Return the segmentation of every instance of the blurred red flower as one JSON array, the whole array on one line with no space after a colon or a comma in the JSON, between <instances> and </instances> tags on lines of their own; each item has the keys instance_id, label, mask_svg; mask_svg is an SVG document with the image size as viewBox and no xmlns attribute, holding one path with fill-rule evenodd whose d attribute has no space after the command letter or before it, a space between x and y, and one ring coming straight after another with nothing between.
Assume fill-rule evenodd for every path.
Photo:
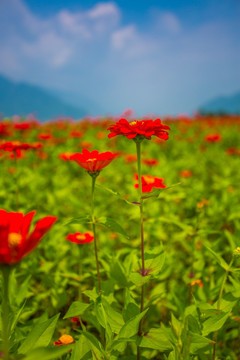
<instances>
[{"instance_id":1,"label":"blurred red flower","mask_svg":"<svg viewBox=\"0 0 240 360\"><path fill-rule=\"evenodd\" d=\"M205 137L205 139L207 142L211 142L212 143L221 141L222 139L221 135L218 133L211 134L213 133L209 134Z\"/></svg>"},{"instance_id":2,"label":"blurred red flower","mask_svg":"<svg viewBox=\"0 0 240 360\"><path fill-rule=\"evenodd\" d=\"M71 159L69 158L73 155L75 154L71 152L66 152L59 155L60 160L61 159L66 161Z\"/></svg>"},{"instance_id":3,"label":"blurred red flower","mask_svg":"<svg viewBox=\"0 0 240 360\"><path fill-rule=\"evenodd\" d=\"M93 233L90 231L85 233L84 234L79 232L73 234L69 234L66 238L68 240L69 240L74 243L80 244L91 243L94 239Z\"/></svg>"},{"instance_id":4,"label":"blurred red flower","mask_svg":"<svg viewBox=\"0 0 240 360\"><path fill-rule=\"evenodd\" d=\"M179 176L182 177L186 177L184 178L191 177L193 174L191 170L190 170L182 170L181 172L180 170Z\"/></svg>"},{"instance_id":5,"label":"blurred red flower","mask_svg":"<svg viewBox=\"0 0 240 360\"><path fill-rule=\"evenodd\" d=\"M144 175L146 176L141 176L142 186L142 191L143 193L147 192L151 192L153 188L166 188L166 185L163 183L164 179L162 178L154 177L150 175ZM137 183L133 186L138 189L139 188L139 184ZM135 174L135 179L138 180L138 174Z\"/></svg>"},{"instance_id":6,"label":"blurred red flower","mask_svg":"<svg viewBox=\"0 0 240 360\"><path fill-rule=\"evenodd\" d=\"M159 138L166 140L168 139L168 130L171 129L167 126L162 124L160 119L152 120L145 120L128 122L126 119L120 119L117 123L109 127L110 133L107 137L111 138L117 135L121 135L125 136L129 139L134 139L137 135L142 136L150 141L151 136L156 136Z\"/></svg>"},{"instance_id":7,"label":"blurred red flower","mask_svg":"<svg viewBox=\"0 0 240 360\"><path fill-rule=\"evenodd\" d=\"M98 172L108 165L117 155L118 154L107 151L109 152L100 153L96 150L95 150L91 152L86 149L82 149L82 153L77 153L71 156L70 159L76 161L80 166L84 168L90 173L94 173Z\"/></svg>"},{"instance_id":8,"label":"blurred red flower","mask_svg":"<svg viewBox=\"0 0 240 360\"><path fill-rule=\"evenodd\" d=\"M152 166L156 165L160 162L156 159L143 159L142 161L145 165Z\"/></svg>"},{"instance_id":9,"label":"blurred red flower","mask_svg":"<svg viewBox=\"0 0 240 360\"><path fill-rule=\"evenodd\" d=\"M34 214L35 216L36 211L33 211L25 215L19 212L8 212L0 208L0 263L9 265L17 263L19 261L36 247L45 233L50 230L51 226L56 222L57 218L52 216L47 216L43 218L37 222L33 230L29 235L29 230Z\"/></svg>"}]
</instances>

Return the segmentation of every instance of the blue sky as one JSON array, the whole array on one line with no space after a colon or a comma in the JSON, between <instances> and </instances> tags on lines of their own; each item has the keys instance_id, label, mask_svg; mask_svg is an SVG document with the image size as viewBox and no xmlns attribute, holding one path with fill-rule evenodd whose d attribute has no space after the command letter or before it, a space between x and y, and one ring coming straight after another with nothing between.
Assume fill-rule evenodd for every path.
<instances>
[{"instance_id":1,"label":"blue sky","mask_svg":"<svg viewBox=\"0 0 240 360\"><path fill-rule=\"evenodd\" d=\"M39 0L0 0L0 40L1 44L0 63L0 73L19 81L24 81L41 86L62 94L81 106L85 104L92 115L111 113L118 114L127 108L132 108L139 116L148 113L160 114L174 114L194 111L201 104L216 96L223 94L229 95L240 90L240 44L239 40L240 28L240 0L208 0L121 1Z\"/></svg>"}]
</instances>

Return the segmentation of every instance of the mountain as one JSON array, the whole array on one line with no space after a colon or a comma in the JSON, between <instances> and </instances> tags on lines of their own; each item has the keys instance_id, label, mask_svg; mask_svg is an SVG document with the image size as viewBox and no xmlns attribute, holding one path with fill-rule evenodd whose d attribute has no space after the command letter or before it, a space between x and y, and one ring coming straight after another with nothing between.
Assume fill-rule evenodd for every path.
<instances>
[{"instance_id":1,"label":"mountain","mask_svg":"<svg viewBox=\"0 0 240 360\"><path fill-rule=\"evenodd\" d=\"M240 114L240 92L239 92L229 96L220 96L213 99L200 106L200 112L203 113L223 113Z\"/></svg>"},{"instance_id":2,"label":"mountain","mask_svg":"<svg viewBox=\"0 0 240 360\"><path fill-rule=\"evenodd\" d=\"M76 118L74 119L79 119L87 114L86 109L69 104L57 96L46 90L36 86L25 83L18 83L0 75L0 115L6 117L16 115L25 116L29 114L33 114L41 121L49 120L55 118L62 116Z\"/></svg>"}]
</instances>

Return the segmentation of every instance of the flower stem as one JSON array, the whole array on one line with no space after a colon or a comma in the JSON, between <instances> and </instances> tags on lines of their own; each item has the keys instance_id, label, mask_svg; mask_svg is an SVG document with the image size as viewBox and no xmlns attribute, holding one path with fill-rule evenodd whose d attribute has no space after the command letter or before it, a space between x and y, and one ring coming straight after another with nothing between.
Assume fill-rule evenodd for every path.
<instances>
[{"instance_id":1,"label":"flower stem","mask_svg":"<svg viewBox=\"0 0 240 360\"><path fill-rule=\"evenodd\" d=\"M18 165L17 154L15 150L14 152L15 168L16 169L15 178L15 191L16 207L16 211L20 210L19 209L19 186L18 182L19 184L18 177Z\"/></svg>"},{"instance_id":2,"label":"flower stem","mask_svg":"<svg viewBox=\"0 0 240 360\"><path fill-rule=\"evenodd\" d=\"M138 174L139 194L139 200L140 206L139 204L140 214L140 224L141 244L141 253L142 267L140 271L141 275L145 277L145 272L144 251L144 231L143 222L144 224L143 215L143 210L142 189L142 182L141 175L142 177L141 168L141 141L136 141L137 160L138 170ZM141 300L140 311L142 312L144 308L144 283L141 288ZM143 318L142 318L139 324L138 335L139 337L142 334ZM140 347L138 345L137 350L137 360L141 359Z\"/></svg>"},{"instance_id":3,"label":"flower stem","mask_svg":"<svg viewBox=\"0 0 240 360\"><path fill-rule=\"evenodd\" d=\"M91 208L92 226L94 238L94 245L96 264L97 273L98 283L98 288L99 294L101 291L101 283L99 267L98 253L96 235L95 221L94 210L94 195L95 185L96 179L99 174L95 174L94 173L90 174L92 178L92 184L91 203Z\"/></svg>"},{"instance_id":4,"label":"flower stem","mask_svg":"<svg viewBox=\"0 0 240 360\"><path fill-rule=\"evenodd\" d=\"M9 360L9 347L10 349L9 342L9 335L10 337L9 330L9 277L11 268L8 266L3 265L1 269L2 270L3 282L3 286L2 307L2 337L3 345L2 343L3 349L3 360Z\"/></svg>"},{"instance_id":5,"label":"flower stem","mask_svg":"<svg viewBox=\"0 0 240 360\"><path fill-rule=\"evenodd\" d=\"M228 270L226 270L224 275L220 290L218 299L217 304L217 310L220 310L221 308L221 302L225 285L229 274L229 272L233 263L233 259L232 257L230 264L229 262ZM213 347L213 355L212 360L215 360L216 356L217 337L217 332L214 332L213 339L214 342Z\"/></svg>"}]
</instances>

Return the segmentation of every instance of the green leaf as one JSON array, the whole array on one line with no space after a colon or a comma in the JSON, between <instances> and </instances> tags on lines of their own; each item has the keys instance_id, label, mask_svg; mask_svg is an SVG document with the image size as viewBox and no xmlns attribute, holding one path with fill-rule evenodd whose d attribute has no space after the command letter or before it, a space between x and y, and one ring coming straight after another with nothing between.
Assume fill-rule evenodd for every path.
<instances>
[{"instance_id":1,"label":"green leaf","mask_svg":"<svg viewBox=\"0 0 240 360\"><path fill-rule=\"evenodd\" d=\"M124 229L116 222L112 218L108 217L101 217L97 219L96 224L105 226L113 231L118 233L124 236L125 238L130 239L130 238L126 233Z\"/></svg>"},{"instance_id":2,"label":"green leaf","mask_svg":"<svg viewBox=\"0 0 240 360\"><path fill-rule=\"evenodd\" d=\"M149 281L150 277L149 275L145 276L143 276L138 272L132 272L129 277L130 281L137 286L141 286L147 282Z\"/></svg>"},{"instance_id":3,"label":"green leaf","mask_svg":"<svg viewBox=\"0 0 240 360\"><path fill-rule=\"evenodd\" d=\"M120 260L114 259L113 258L112 263L110 269L110 276L122 287L128 286L127 285L128 281L127 280L125 273L122 266L119 261Z\"/></svg>"},{"instance_id":4,"label":"green leaf","mask_svg":"<svg viewBox=\"0 0 240 360\"><path fill-rule=\"evenodd\" d=\"M90 305L82 302L80 301L76 301L71 304L71 305L63 319L67 319L66 318L78 316L83 314L85 311Z\"/></svg>"},{"instance_id":5,"label":"green leaf","mask_svg":"<svg viewBox=\"0 0 240 360\"><path fill-rule=\"evenodd\" d=\"M73 360L92 359L91 350L88 339L81 334L78 341L75 343L71 356L71 360Z\"/></svg>"},{"instance_id":6,"label":"green leaf","mask_svg":"<svg viewBox=\"0 0 240 360\"><path fill-rule=\"evenodd\" d=\"M95 336L90 333L86 331L85 331L81 334L87 339L88 339L91 350L93 355L93 359L96 359L101 360L106 358L104 350L101 344Z\"/></svg>"},{"instance_id":7,"label":"green leaf","mask_svg":"<svg viewBox=\"0 0 240 360\"><path fill-rule=\"evenodd\" d=\"M144 347L157 350L161 352L167 351L173 349L173 348L170 342L167 338L163 330L161 329L151 328L147 333L142 336L138 342L139 347Z\"/></svg>"},{"instance_id":8,"label":"green leaf","mask_svg":"<svg viewBox=\"0 0 240 360\"><path fill-rule=\"evenodd\" d=\"M162 245L161 247L160 245L159 247L157 247L152 250L148 250L145 254L145 268L149 271L151 275L158 275L161 270L164 264L165 260L165 256Z\"/></svg>"},{"instance_id":9,"label":"green leaf","mask_svg":"<svg viewBox=\"0 0 240 360\"><path fill-rule=\"evenodd\" d=\"M222 327L229 317L229 313L221 312L220 314L213 316L212 316L206 320L203 324L202 335L205 336L206 336L212 332L214 332L222 328Z\"/></svg>"},{"instance_id":10,"label":"green leaf","mask_svg":"<svg viewBox=\"0 0 240 360\"><path fill-rule=\"evenodd\" d=\"M65 221L64 221L63 225L77 224L91 223L92 221L91 217L89 216L80 216L80 217L69 219Z\"/></svg>"},{"instance_id":11,"label":"green leaf","mask_svg":"<svg viewBox=\"0 0 240 360\"><path fill-rule=\"evenodd\" d=\"M153 197L158 198L159 196L162 192L174 187L182 184L182 182L181 182L174 184L165 188L158 189L153 191L148 195L145 195L141 197L143 199L141 200L145 200Z\"/></svg>"},{"instance_id":12,"label":"green leaf","mask_svg":"<svg viewBox=\"0 0 240 360\"><path fill-rule=\"evenodd\" d=\"M122 314L113 309L105 299L103 297L102 301L104 308L105 311L107 315L109 323L113 332L117 334L118 334L121 328L123 327L124 323Z\"/></svg>"},{"instance_id":13,"label":"green leaf","mask_svg":"<svg viewBox=\"0 0 240 360\"><path fill-rule=\"evenodd\" d=\"M209 247L206 245L204 245L207 250L213 255L220 266L227 271L231 270L230 269L229 266L221 256L215 252Z\"/></svg>"},{"instance_id":14,"label":"green leaf","mask_svg":"<svg viewBox=\"0 0 240 360\"><path fill-rule=\"evenodd\" d=\"M75 344L69 344L69 345L50 347L42 347L31 350L24 359L25 360L34 360L38 359L45 360L52 360L61 358L61 356L62 356L70 351L74 345Z\"/></svg>"},{"instance_id":15,"label":"green leaf","mask_svg":"<svg viewBox=\"0 0 240 360\"><path fill-rule=\"evenodd\" d=\"M96 184L96 186L108 192L122 200L128 204L133 205L138 205L138 203L131 202L126 199L119 193L118 192L111 189L98 184Z\"/></svg>"},{"instance_id":16,"label":"green leaf","mask_svg":"<svg viewBox=\"0 0 240 360\"><path fill-rule=\"evenodd\" d=\"M21 345L18 351L20 355L21 354L25 354L34 349L38 347L48 346L51 341L60 314L58 314L53 317L49 319L44 321L40 318L35 324L33 328L28 335L25 340Z\"/></svg>"},{"instance_id":17,"label":"green leaf","mask_svg":"<svg viewBox=\"0 0 240 360\"><path fill-rule=\"evenodd\" d=\"M197 334L190 332L189 332L191 344L190 346L190 350L191 354L194 354L199 350L207 346L208 345L216 343L212 340L198 334Z\"/></svg>"},{"instance_id":18,"label":"green leaf","mask_svg":"<svg viewBox=\"0 0 240 360\"><path fill-rule=\"evenodd\" d=\"M105 335L106 333L106 343L107 345L112 342L113 337L113 333L111 327L109 323L108 317L106 313L101 300L101 296L100 295L95 304L95 311L97 319L102 327L106 330Z\"/></svg>"},{"instance_id":19,"label":"green leaf","mask_svg":"<svg viewBox=\"0 0 240 360\"><path fill-rule=\"evenodd\" d=\"M145 315L148 311L148 309L145 310L139 314L133 317L124 324L119 333L118 338L118 339L126 337L126 338L129 337L129 338L137 334L138 330L139 324L141 320Z\"/></svg>"}]
</instances>

